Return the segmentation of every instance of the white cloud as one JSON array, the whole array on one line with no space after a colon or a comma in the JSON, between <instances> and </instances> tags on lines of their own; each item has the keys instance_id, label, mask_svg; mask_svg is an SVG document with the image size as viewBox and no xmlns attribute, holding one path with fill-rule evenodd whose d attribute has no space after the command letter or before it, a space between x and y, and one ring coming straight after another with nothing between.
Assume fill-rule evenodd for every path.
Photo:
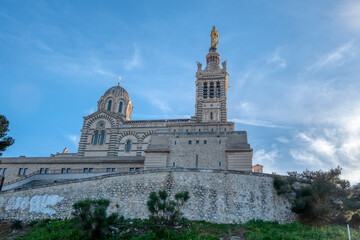
<instances>
[{"instance_id":1,"label":"white cloud","mask_svg":"<svg viewBox=\"0 0 360 240\"><path fill-rule=\"evenodd\" d=\"M286 68L287 66L287 60L280 56L280 48L278 48L273 51L273 52L268 58L267 56L266 62L271 65L274 65L280 68Z\"/></svg>"},{"instance_id":2,"label":"white cloud","mask_svg":"<svg viewBox=\"0 0 360 240\"><path fill-rule=\"evenodd\" d=\"M77 148L79 144L80 137L77 135L67 135L67 137L73 144L75 148Z\"/></svg>"},{"instance_id":3,"label":"white cloud","mask_svg":"<svg viewBox=\"0 0 360 240\"><path fill-rule=\"evenodd\" d=\"M95 112L96 112L96 108L92 107L92 108L84 110L84 112L83 110L84 114L89 115Z\"/></svg>"},{"instance_id":4,"label":"white cloud","mask_svg":"<svg viewBox=\"0 0 360 240\"><path fill-rule=\"evenodd\" d=\"M347 57L350 57L353 52L352 53L353 47L353 42L348 42L335 50L329 53L322 57L314 64L307 69L310 70L318 70L329 65L336 65L341 66L347 59L348 61Z\"/></svg>"},{"instance_id":5,"label":"white cloud","mask_svg":"<svg viewBox=\"0 0 360 240\"><path fill-rule=\"evenodd\" d=\"M340 18L346 27L351 30L358 32L360 31L360 2L358 1L348 1L346 2L341 2L342 6L340 6Z\"/></svg>"},{"instance_id":6,"label":"white cloud","mask_svg":"<svg viewBox=\"0 0 360 240\"><path fill-rule=\"evenodd\" d=\"M277 137L276 140L279 142L284 144L288 144L290 142L289 139L283 136L279 136L281 137Z\"/></svg>"},{"instance_id":7,"label":"white cloud","mask_svg":"<svg viewBox=\"0 0 360 240\"><path fill-rule=\"evenodd\" d=\"M279 173L278 169L276 166L278 165L276 160L278 156L278 150L274 148L270 151L266 151L265 149L262 149L255 151L253 158L253 165L258 164L263 165L264 169L263 170L264 172L269 173L275 172Z\"/></svg>"},{"instance_id":8,"label":"white cloud","mask_svg":"<svg viewBox=\"0 0 360 240\"><path fill-rule=\"evenodd\" d=\"M264 121L255 120L245 119L233 118L228 120L230 121L241 124L256 126L272 128L288 128L290 127L275 124L270 122Z\"/></svg>"},{"instance_id":9,"label":"white cloud","mask_svg":"<svg viewBox=\"0 0 360 240\"><path fill-rule=\"evenodd\" d=\"M141 61L140 52L138 48L138 47L135 46L134 53L130 60L125 60L124 63L124 68L127 70L131 70L140 66L141 66Z\"/></svg>"}]
</instances>

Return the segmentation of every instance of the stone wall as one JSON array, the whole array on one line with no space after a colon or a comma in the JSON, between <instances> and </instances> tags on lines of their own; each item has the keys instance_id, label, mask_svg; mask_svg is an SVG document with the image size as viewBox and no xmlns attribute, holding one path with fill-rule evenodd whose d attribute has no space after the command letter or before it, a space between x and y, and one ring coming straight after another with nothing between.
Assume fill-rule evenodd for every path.
<instances>
[{"instance_id":1,"label":"stone wall","mask_svg":"<svg viewBox=\"0 0 360 240\"><path fill-rule=\"evenodd\" d=\"M71 216L73 202L88 198L96 199L105 198L111 200L110 212L118 212L128 218L147 218L148 214L146 203L150 192L165 189L172 195L180 191L189 191L191 197L184 210L186 217L193 220L203 220L220 223L245 222L253 218L271 221L287 222L294 220L294 216L291 212L289 203L282 197L277 195L272 185L272 179L270 175L249 173L237 171L184 169L158 169L132 173L120 173L97 177L91 179L74 181L63 184L51 185L34 188L29 190L7 191L0 193L0 219L20 219L25 221L42 218L63 218Z\"/></svg>"}]
</instances>

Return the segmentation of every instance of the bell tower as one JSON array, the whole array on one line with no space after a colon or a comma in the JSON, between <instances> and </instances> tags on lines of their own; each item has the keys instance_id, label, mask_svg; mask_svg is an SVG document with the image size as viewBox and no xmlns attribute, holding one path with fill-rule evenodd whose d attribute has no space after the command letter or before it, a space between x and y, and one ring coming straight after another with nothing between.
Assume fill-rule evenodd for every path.
<instances>
[{"instance_id":1,"label":"bell tower","mask_svg":"<svg viewBox=\"0 0 360 240\"><path fill-rule=\"evenodd\" d=\"M196 74L196 94L195 115L198 122L227 122L227 91L229 87L228 82L228 74L226 68L226 61L222 62L222 69L220 66L220 55L217 51L218 37L219 35L214 26L211 32L211 43L209 51L206 57L206 66L204 70L202 70L202 64L198 62L197 64L198 68Z\"/></svg>"}]
</instances>

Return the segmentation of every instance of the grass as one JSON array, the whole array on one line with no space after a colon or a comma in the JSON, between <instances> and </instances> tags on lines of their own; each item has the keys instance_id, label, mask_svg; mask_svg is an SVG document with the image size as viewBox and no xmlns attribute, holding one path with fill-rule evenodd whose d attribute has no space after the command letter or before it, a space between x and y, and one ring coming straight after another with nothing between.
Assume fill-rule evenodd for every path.
<instances>
[{"instance_id":1,"label":"grass","mask_svg":"<svg viewBox=\"0 0 360 240\"><path fill-rule=\"evenodd\" d=\"M137 219L133 220L126 220L126 225L121 226L122 229L128 229L119 234L109 235L108 240L153 240L157 239L182 240L188 239L195 240L205 239L203 240L228 239L232 236L238 236L250 240L317 240L328 239L344 240L348 239L346 227L331 225L322 227L307 225L297 222L285 224L279 224L275 222L250 221L245 224L216 224L203 221L189 221L186 227L180 230L172 231L168 230L162 231L151 231L151 227L148 220L141 220ZM68 239L75 240L80 239L87 240L80 230L76 228L74 222L70 219L65 220L43 220L31 224L30 229L25 236L15 238L18 240L64 240ZM352 239L360 239L360 234L352 230Z\"/></svg>"}]
</instances>

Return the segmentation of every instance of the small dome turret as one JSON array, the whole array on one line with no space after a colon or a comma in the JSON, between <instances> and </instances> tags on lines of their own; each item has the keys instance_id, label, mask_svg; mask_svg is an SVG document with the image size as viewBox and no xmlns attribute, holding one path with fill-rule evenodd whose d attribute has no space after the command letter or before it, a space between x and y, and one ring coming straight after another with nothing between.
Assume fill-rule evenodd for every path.
<instances>
[{"instance_id":1,"label":"small dome turret","mask_svg":"<svg viewBox=\"0 0 360 240\"><path fill-rule=\"evenodd\" d=\"M120 86L120 81L118 85L119 86L115 86L108 89L100 99L98 103L98 111L109 111L123 117L123 118L127 120L131 120L131 116L133 108L132 101L131 103L130 97L126 90Z\"/></svg>"}]
</instances>

